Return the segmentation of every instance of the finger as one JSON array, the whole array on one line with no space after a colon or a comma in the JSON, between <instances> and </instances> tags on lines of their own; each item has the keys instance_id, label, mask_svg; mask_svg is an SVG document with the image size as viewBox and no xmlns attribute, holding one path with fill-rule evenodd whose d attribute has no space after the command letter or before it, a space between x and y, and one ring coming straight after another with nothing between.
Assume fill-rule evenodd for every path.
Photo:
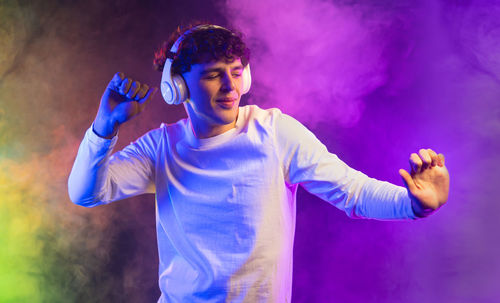
<instances>
[{"instance_id":1,"label":"finger","mask_svg":"<svg viewBox=\"0 0 500 303\"><path fill-rule=\"evenodd\" d=\"M117 91L119 91L120 87L122 83L125 78L123 73L119 72L117 72L113 77L108 86L108 88Z\"/></svg>"},{"instance_id":2,"label":"finger","mask_svg":"<svg viewBox=\"0 0 500 303\"><path fill-rule=\"evenodd\" d=\"M400 168L399 173L402 178L404 184L407 189L411 192L415 192L417 189L417 188L411 176L406 170Z\"/></svg>"},{"instance_id":3,"label":"finger","mask_svg":"<svg viewBox=\"0 0 500 303\"><path fill-rule=\"evenodd\" d=\"M141 83L137 81L133 81L127 94L127 97L131 99L133 99L138 91L140 87Z\"/></svg>"},{"instance_id":4,"label":"finger","mask_svg":"<svg viewBox=\"0 0 500 303\"><path fill-rule=\"evenodd\" d=\"M445 165L445 158L443 154L441 153L438 155L439 159L438 165L442 167L443 166Z\"/></svg>"},{"instance_id":5,"label":"finger","mask_svg":"<svg viewBox=\"0 0 500 303\"><path fill-rule=\"evenodd\" d=\"M133 81L129 78L127 78L123 80L121 85L119 91L120 94L125 95L127 94L131 86L132 82Z\"/></svg>"},{"instance_id":6,"label":"finger","mask_svg":"<svg viewBox=\"0 0 500 303\"><path fill-rule=\"evenodd\" d=\"M142 84L135 97L136 100L139 100L144 98L149 89L149 86L146 84Z\"/></svg>"},{"instance_id":7,"label":"finger","mask_svg":"<svg viewBox=\"0 0 500 303\"><path fill-rule=\"evenodd\" d=\"M420 172L423 164L422 160L416 153L412 153L410 156L409 162L413 172L418 173Z\"/></svg>"},{"instance_id":8,"label":"finger","mask_svg":"<svg viewBox=\"0 0 500 303\"><path fill-rule=\"evenodd\" d=\"M431 149L427 149L427 151L431 158L431 166L436 166L438 163L439 162L439 158L437 154Z\"/></svg>"},{"instance_id":9,"label":"finger","mask_svg":"<svg viewBox=\"0 0 500 303\"><path fill-rule=\"evenodd\" d=\"M423 163L422 168L424 169L430 166L432 162L432 160L427 150L425 149L420 149L419 151L419 155L422 160Z\"/></svg>"}]
</instances>

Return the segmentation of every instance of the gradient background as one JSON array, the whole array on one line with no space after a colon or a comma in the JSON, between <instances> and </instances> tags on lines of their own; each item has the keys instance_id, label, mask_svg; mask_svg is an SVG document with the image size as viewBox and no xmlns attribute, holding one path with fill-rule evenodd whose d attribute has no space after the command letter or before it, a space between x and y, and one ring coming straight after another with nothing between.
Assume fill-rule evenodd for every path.
<instances>
[{"instance_id":1,"label":"gradient background","mask_svg":"<svg viewBox=\"0 0 500 303\"><path fill-rule=\"evenodd\" d=\"M346 163L370 176L402 185L397 169L407 168L409 154L427 146L445 154L451 177L450 202L430 218L414 222L394 222L350 219L337 209L300 189L298 197L294 265L293 302L500 302L499 186L500 144L500 5L498 1L446 0L323 1L319 0L165 1L0 1L0 302L156 302L158 297L156 236L154 226L154 196L146 195L89 210L73 205L68 199L66 181L80 141L95 116L101 94L114 73L120 71L138 80L158 85L161 75L152 69L153 52L178 25L201 19L243 31L252 50L253 88L243 101L263 107L278 107L300 120ZM185 116L183 107L167 106L158 95L141 115L121 128L118 149L162 122L172 123Z\"/></svg>"}]
</instances>

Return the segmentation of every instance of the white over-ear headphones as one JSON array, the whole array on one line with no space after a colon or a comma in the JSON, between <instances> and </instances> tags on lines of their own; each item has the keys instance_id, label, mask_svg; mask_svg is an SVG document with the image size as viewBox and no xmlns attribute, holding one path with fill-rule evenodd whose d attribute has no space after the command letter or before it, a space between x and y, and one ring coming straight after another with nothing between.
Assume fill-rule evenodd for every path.
<instances>
[{"instance_id":1,"label":"white over-ear headphones","mask_svg":"<svg viewBox=\"0 0 500 303\"><path fill-rule=\"evenodd\" d=\"M181 75L171 73L171 66L173 62L173 59L167 58L164 65L162 75L161 84L160 86L162 95L165 101L169 104L179 104L185 101L189 95L187 86ZM188 34L198 30L211 29L223 29L228 31L235 35L231 31L221 26L205 24L203 25L196 26L185 32L178 38L171 48L170 52L176 54L185 36ZM245 94L250 90L251 84L250 64L248 62L242 73L243 89L241 94Z\"/></svg>"}]
</instances>

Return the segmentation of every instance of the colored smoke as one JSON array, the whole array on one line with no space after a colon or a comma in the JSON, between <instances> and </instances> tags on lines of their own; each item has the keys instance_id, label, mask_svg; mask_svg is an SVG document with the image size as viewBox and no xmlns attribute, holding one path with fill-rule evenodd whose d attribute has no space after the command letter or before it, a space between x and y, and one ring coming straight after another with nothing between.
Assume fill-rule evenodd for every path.
<instances>
[{"instance_id":1,"label":"colored smoke","mask_svg":"<svg viewBox=\"0 0 500 303\"><path fill-rule=\"evenodd\" d=\"M0 302L149 302L159 298L153 196L143 196L89 210L72 205L67 196L66 181L80 140L94 118L102 90L115 72L120 71L147 83L158 83L160 75L151 69L152 53L177 25L202 19L243 30L252 50L253 85L248 102L264 107L278 107L307 125L335 153L353 167L373 177L401 184L397 169L406 166L409 154L427 146L445 154L452 179L450 202L431 218L415 222L383 222L349 219L335 208L300 190L298 197L294 269L293 302L497 302L499 298L496 282L500 276L497 214L500 210L497 176L500 166L500 4L494 1L380 1L322 0L216 1L188 0L176 3L138 1L63 1L50 0L36 2L0 1ZM185 116L182 107L167 106L159 98L150 103L143 114L120 129L119 148L162 122L171 123Z\"/></svg>"}]
</instances>

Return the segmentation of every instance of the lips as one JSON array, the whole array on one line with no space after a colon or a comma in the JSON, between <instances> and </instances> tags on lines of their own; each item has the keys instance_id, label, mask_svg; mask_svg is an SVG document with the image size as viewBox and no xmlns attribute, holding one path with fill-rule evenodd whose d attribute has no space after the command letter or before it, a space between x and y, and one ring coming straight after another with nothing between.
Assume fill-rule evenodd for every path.
<instances>
[{"instance_id":1,"label":"lips","mask_svg":"<svg viewBox=\"0 0 500 303\"><path fill-rule=\"evenodd\" d=\"M216 100L217 104L218 104L225 108L232 108L234 104L237 99L235 98L221 98Z\"/></svg>"},{"instance_id":2,"label":"lips","mask_svg":"<svg viewBox=\"0 0 500 303\"><path fill-rule=\"evenodd\" d=\"M223 98L215 100L218 102L229 103L236 101L236 98Z\"/></svg>"}]
</instances>

